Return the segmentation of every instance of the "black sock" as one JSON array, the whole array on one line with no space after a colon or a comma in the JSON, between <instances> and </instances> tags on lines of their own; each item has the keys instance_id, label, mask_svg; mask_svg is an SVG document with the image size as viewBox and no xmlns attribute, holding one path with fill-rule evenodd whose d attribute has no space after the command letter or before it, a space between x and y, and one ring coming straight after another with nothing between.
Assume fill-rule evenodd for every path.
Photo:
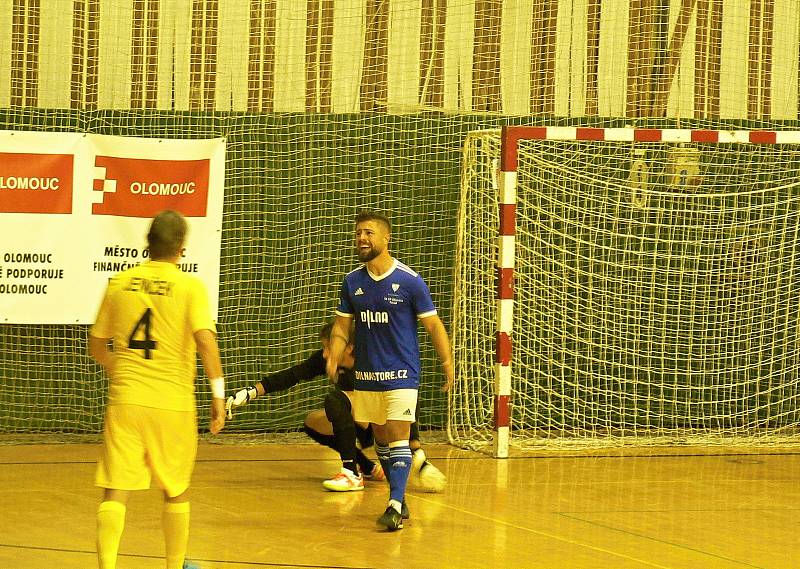
<instances>
[{"instance_id":1,"label":"black sock","mask_svg":"<svg viewBox=\"0 0 800 569\"><path fill-rule=\"evenodd\" d=\"M410 424L410 434L409 439L412 440L420 441L420 437L418 425L416 421Z\"/></svg>"},{"instance_id":2,"label":"black sock","mask_svg":"<svg viewBox=\"0 0 800 569\"><path fill-rule=\"evenodd\" d=\"M366 456L361 450L356 450L356 461L361 472L366 475L370 475L375 465L375 463Z\"/></svg>"},{"instance_id":3,"label":"black sock","mask_svg":"<svg viewBox=\"0 0 800 569\"><path fill-rule=\"evenodd\" d=\"M336 451L335 441L335 437L332 435L326 435L322 434L306 425L305 424L303 429L306 434L313 440L318 443L330 448Z\"/></svg>"},{"instance_id":4,"label":"black sock","mask_svg":"<svg viewBox=\"0 0 800 569\"><path fill-rule=\"evenodd\" d=\"M316 442L337 451L336 437L333 435L325 435L318 432L305 425L303 431L312 439ZM346 468L357 475L359 471L356 461L347 461L343 460L343 467ZM374 464L365 457L364 458L370 465ZM371 470L372 466L369 467Z\"/></svg>"},{"instance_id":5,"label":"black sock","mask_svg":"<svg viewBox=\"0 0 800 569\"><path fill-rule=\"evenodd\" d=\"M342 464L343 468L350 470L354 475L358 475L359 473L358 467L356 463L356 461L351 461L347 460L349 461L342 461Z\"/></svg>"},{"instance_id":6,"label":"black sock","mask_svg":"<svg viewBox=\"0 0 800 569\"><path fill-rule=\"evenodd\" d=\"M352 417L350 401L341 391L331 391L325 398L324 407L326 415L332 426L334 437L334 448L340 455L343 464L350 464L354 466L356 461L356 428ZM356 467L353 471L358 472Z\"/></svg>"},{"instance_id":7,"label":"black sock","mask_svg":"<svg viewBox=\"0 0 800 569\"><path fill-rule=\"evenodd\" d=\"M355 426L356 437L362 449L366 449L374 445L374 438L372 432L371 426L364 428L360 425L356 423Z\"/></svg>"}]
</instances>

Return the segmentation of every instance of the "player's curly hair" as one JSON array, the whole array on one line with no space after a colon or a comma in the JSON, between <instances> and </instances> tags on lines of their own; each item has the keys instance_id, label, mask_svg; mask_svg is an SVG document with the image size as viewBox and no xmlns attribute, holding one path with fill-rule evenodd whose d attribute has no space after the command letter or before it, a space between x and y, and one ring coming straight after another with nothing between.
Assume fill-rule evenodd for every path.
<instances>
[{"instance_id":1,"label":"player's curly hair","mask_svg":"<svg viewBox=\"0 0 800 569\"><path fill-rule=\"evenodd\" d=\"M178 254L183 246L188 229L187 222L182 214L173 210L163 210L154 217L147 235L148 247L150 258L154 260L170 259Z\"/></svg>"}]
</instances>

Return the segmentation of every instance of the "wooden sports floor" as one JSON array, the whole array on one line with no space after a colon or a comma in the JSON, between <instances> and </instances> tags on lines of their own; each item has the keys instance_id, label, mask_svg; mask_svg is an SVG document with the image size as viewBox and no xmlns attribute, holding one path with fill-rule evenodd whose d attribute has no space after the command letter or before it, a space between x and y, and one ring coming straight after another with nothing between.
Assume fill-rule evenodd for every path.
<instances>
[{"instance_id":1,"label":"wooden sports floor","mask_svg":"<svg viewBox=\"0 0 800 569\"><path fill-rule=\"evenodd\" d=\"M208 569L277 568L637 568L800 568L800 453L788 451L782 454L715 450L687 457L653 449L648 456L626 456L617 451L593 456L541 455L500 460L441 444L427 445L429 459L448 475L449 485L443 494L427 494L411 488L407 500L412 516L403 530L395 533L378 532L374 521L386 506L386 483L371 482L362 493L325 493L319 482L338 470L333 452L313 444L236 446L202 443L194 476L189 558ZM95 513L101 493L92 485L98 446L94 444L0 445L0 569L90 569L95 567ZM118 565L122 569L162 568L161 498L157 490L132 495Z\"/></svg>"}]
</instances>

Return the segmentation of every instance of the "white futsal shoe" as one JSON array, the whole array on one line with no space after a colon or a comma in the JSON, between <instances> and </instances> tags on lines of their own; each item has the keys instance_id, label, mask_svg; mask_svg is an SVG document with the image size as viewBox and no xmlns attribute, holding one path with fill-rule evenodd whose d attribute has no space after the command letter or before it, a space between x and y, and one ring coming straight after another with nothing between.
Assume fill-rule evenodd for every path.
<instances>
[{"instance_id":1,"label":"white futsal shoe","mask_svg":"<svg viewBox=\"0 0 800 569\"><path fill-rule=\"evenodd\" d=\"M322 485L326 490L338 492L345 492L360 491L364 489L364 483L363 478L360 474L356 475L346 468L342 468L340 472L331 479L323 481Z\"/></svg>"}]
</instances>

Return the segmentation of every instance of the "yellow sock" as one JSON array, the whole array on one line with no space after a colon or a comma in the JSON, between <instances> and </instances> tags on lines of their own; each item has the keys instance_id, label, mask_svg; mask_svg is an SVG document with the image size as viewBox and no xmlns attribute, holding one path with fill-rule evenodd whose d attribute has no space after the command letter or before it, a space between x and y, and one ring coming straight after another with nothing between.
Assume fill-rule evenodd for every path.
<instances>
[{"instance_id":1,"label":"yellow sock","mask_svg":"<svg viewBox=\"0 0 800 569\"><path fill-rule=\"evenodd\" d=\"M189 530L190 508L189 502L184 502L174 503L166 502L164 509L162 519L166 550L166 569L182 569L187 547Z\"/></svg>"},{"instance_id":2,"label":"yellow sock","mask_svg":"<svg viewBox=\"0 0 800 569\"><path fill-rule=\"evenodd\" d=\"M97 544L98 562L100 569L112 569L116 568L116 562L119 545L125 522L126 508L125 504L115 501L105 501L100 504L97 514Z\"/></svg>"}]
</instances>

